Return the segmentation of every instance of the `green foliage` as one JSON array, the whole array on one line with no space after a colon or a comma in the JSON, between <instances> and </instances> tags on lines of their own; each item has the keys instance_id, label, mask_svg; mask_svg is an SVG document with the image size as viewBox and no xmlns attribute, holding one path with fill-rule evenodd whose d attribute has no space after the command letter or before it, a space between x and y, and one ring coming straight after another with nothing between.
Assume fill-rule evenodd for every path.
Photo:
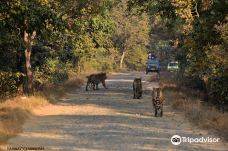
<instances>
[{"instance_id":1,"label":"green foliage","mask_svg":"<svg viewBox=\"0 0 228 151\"><path fill-rule=\"evenodd\" d=\"M22 74L21 73L17 73L9 72L0 71L0 97L1 99L4 98L12 96L17 94L18 82L21 75L22 77Z\"/></svg>"},{"instance_id":2,"label":"green foliage","mask_svg":"<svg viewBox=\"0 0 228 151\"><path fill-rule=\"evenodd\" d=\"M4 0L0 2L0 61L0 70L4 72L1 80L2 86L6 77L14 77L14 73L27 73L26 70L30 69L25 63L29 55L25 56L25 50L31 52L31 70L32 74L27 75L27 78L19 79L19 83L30 84L29 90L33 79L34 87L38 89L42 85L53 83L57 84L68 79L68 72L73 70L75 71L80 69L85 71L90 70L114 70L118 69L121 56L123 51L126 52L126 60L123 61L126 67L138 70L142 69L145 64L147 48L148 48L150 27L149 18L147 14L135 15L129 15L127 11L127 0L98 0L94 1L88 0L57 0L53 1L49 0L12 0L8 1ZM14 87L12 91L6 88L0 93L13 93L17 88L13 80L9 79L8 85ZM36 32L34 39L30 37Z\"/></svg>"},{"instance_id":3,"label":"green foliage","mask_svg":"<svg viewBox=\"0 0 228 151\"><path fill-rule=\"evenodd\" d=\"M112 9L112 17L115 22L116 26L116 30L114 35L113 36L113 41L114 45L117 49L118 51L121 56L123 52L127 52L125 54L126 60L123 61L126 67L131 69L136 70L140 69L143 66L145 66L144 62L146 61L145 55L147 47L149 44L150 36L149 38L150 29L149 18L147 14L143 13L139 15L133 15L136 11L137 10L132 10L132 14L127 13L127 0L121 0L121 2Z\"/></svg>"},{"instance_id":4,"label":"green foliage","mask_svg":"<svg viewBox=\"0 0 228 151\"><path fill-rule=\"evenodd\" d=\"M207 7L207 9L202 12L200 17L194 20L193 29L192 33L188 36L191 42L186 48L187 49L187 58L186 75L197 76L204 81L206 86L205 88L211 94L216 94L217 101L224 100L222 101L228 102L228 98L223 94L226 93L228 88L227 84L221 84L223 83L227 83L228 80L227 73L228 66L227 61L228 54L226 50L227 44L227 24L226 26L227 18L227 10L225 6L224 6L226 2L218 0L211 5Z\"/></svg>"},{"instance_id":5,"label":"green foliage","mask_svg":"<svg viewBox=\"0 0 228 151\"><path fill-rule=\"evenodd\" d=\"M85 71L111 71L117 68L116 67L114 60L110 60L110 58L99 56L101 57L97 58L91 59L87 61L82 59L80 63L82 64L82 69Z\"/></svg>"},{"instance_id":6,"label":"green foliage","mask_svg":"<svg viewBox=\"0 0 228 151\"><path fill-rule=\"evenodd\" d=\"M67 68L66 64L61 63L59 60L53 59L47 59L44 64L44 65L36 69L34 77L35 77L36 81L37 82L41 84L49 83L53 83L56 84L61 83L67 80L68 79Z\"/></svg>"},{"instance_id":7,"label":"green foliage","mask_svg":"<svg viewBox=\"0 0 228 151\"><path fill-rule=\"evenodd\" d=\"M181 74L189 79L195 79L190 81L193 85L197 85L205 90L206 93L218 102L225 101L223 102L228 102L226 94L227 94L228 84L227 85L228 78L227 74L228 68L227 57L228 59L227 44L227 19L228 9L227 11L228 2L223 0L210 0L204 1L182 0L174 0L170 1L160 0L130 0L128 4L129 9L136 9L140 12L145 11L153 17L162 17L163 21L174 35L178 44L176 48L177 53L175 54L180 63L181 68L180 73Z\"/></svg>"},{"instance_id":8,"label":"green foliage","mask_svg":"<svg viewBox=\"0 0 228 151\"><path fill-rule=\"evenodd\" d=\"M146 64L147 58L147 52L146 48L142 49L143 48L136 48L133 50L128 51L126 57L126 61L125 61L128 68L132 69L133 70L141 71L145 71Z\"/></svg>"}]
</instances>

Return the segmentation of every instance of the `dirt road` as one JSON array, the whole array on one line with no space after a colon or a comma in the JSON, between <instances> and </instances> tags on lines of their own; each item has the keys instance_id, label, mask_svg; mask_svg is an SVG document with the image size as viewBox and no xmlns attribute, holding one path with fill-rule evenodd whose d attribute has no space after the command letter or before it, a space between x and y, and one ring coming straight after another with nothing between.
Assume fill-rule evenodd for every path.
<instances>
[{"instance_id":1,"label":"dirt road","mask_svg":"<svg viewBox=\"0 0 228 151\"><path fill-rule=\"evenodd\" d=\"M44 147L45 151L53 150L56 151L122 151L149 151L153 150L157 151L174 150L195 150L199 151L218 150L227 150L228 146L221 141L218 143L182 143L178 146L172 145L170 139L173 135L177 134L181 136L192 137L216 137L210 135L208 132L200 130L192 126L178 113L172 112L168 106L164 106L164 117L154 117L153 112L150 93L150 89L153 87L157 87L158 83L152 83L146 82L149 76L142 73L131 72L133 73L124 73L112 74L107 81L108 88L107 90L100 87L101 89L97 91L84 91L84 87L71 93L68 93L66 97L61 99L59 103L42 108L35 111L36 116L26 122L23 128L24 132L18 136L10 140L7 146L10 147ZM142 77L143 80L144 90L143 98L139 100L134 100L132 92L132 80L137 76Z\"/></svg>"}]
</instances>

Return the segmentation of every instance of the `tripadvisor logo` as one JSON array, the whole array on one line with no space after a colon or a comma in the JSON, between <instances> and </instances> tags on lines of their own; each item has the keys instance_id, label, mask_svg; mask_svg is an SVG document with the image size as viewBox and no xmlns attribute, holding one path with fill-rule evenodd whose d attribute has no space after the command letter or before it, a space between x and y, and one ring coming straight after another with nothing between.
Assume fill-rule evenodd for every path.
<instances>
[{"instance_id":1,"label":"tripadvisor logo","mask_svg":"<svg viewBox=\"0 0 228 151\"><path fill-rule=\"evenodd\" d=\"M173 135L171 138L171 143L174 145L179 145L181 142L181 137L178 135Z\"/></svg>"},{"instance_id":2,"label":"tripadvisor logo","mask_svg":"<svg viewBox=\"0 0 228 151\"><path fill-rule=\"evenodd\" d=\"M178 135L173 135L171 138L171 143L174 145L180 145L182 143L191 143L189 144L194 143L218 143L220 139L220 138L204 137L195 138L187 137L181 137Z\"/></svg>"}]
</instances>

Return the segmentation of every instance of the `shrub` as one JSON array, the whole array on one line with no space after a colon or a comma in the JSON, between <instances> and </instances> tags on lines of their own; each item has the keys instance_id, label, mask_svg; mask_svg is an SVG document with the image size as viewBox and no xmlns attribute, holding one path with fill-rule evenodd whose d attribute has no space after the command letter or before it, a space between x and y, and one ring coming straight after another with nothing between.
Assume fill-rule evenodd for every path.
<instances>
[{"instance_id":1,"label":"shrub","mask_svg":"<svg viewBox=\"0 0 228 151\"><path fill-rule=\"evenodd\" d=\"M117 66L115 59L111 57L112 58L108 57L107 57L101 54L102 55L95 56L92 58L83 57L81 58L79 63L82 67L82 70L89 72L98 71L111 71L117 68L118 64Z\"/></svg>"},{"instance_id":2,"label":"shrub","mask_svg":"<svg viewBox=\"0 0 228 151\"><path fill-rule=\"evenodd\" d=\"M61 63L59 60L55 59L47 59L44 65L35 69L34 76L34 82L38 83L42 85L42 84L46 84L50 83L55 84L61 83L67 80L68 78L67 69L66 64Z\"/></svg>"},{"instance_id":3,"label":"shrub","mask_svg":"<svg viewBox=\"0 0 228 151\"><path fill-rule=\"evenodd\" d=\"M126 55L125 63L127 67L128 68L134 70L145 70L146 66L147 57L147 53L146 50L138 48L136 48L136 49L128 51Z\"/></svg>"},{"instance_id":4,"label":"shrub","mask_svg":"<svg viewBox=\"0 0 228 151\"><path fill-rule=\"evenodd\" d=\"M23 73L18 73L8 72L0 71L0 97L1 99L4 98L16 95L17 92L19 79L22 74Z\"/></svg>"}]
</instances>

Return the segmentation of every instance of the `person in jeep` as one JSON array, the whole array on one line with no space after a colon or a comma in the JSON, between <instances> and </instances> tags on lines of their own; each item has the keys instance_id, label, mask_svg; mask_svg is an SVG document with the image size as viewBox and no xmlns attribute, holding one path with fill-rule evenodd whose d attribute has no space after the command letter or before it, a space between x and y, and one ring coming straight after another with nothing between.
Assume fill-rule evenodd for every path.
<instances>
[{"instance_id":1,"label":"person in jeep","mask_svg":"<svg viewBox=\"0 0 228 151\"><path fill-rule=\"evenodd\" d=\"M146 74L148 74L150 72L157 72L159 75L160 69L159 62L155 55L154 55L150 53L148 54L148 58L146 70Z\"/></svg>"}]
</instances>

